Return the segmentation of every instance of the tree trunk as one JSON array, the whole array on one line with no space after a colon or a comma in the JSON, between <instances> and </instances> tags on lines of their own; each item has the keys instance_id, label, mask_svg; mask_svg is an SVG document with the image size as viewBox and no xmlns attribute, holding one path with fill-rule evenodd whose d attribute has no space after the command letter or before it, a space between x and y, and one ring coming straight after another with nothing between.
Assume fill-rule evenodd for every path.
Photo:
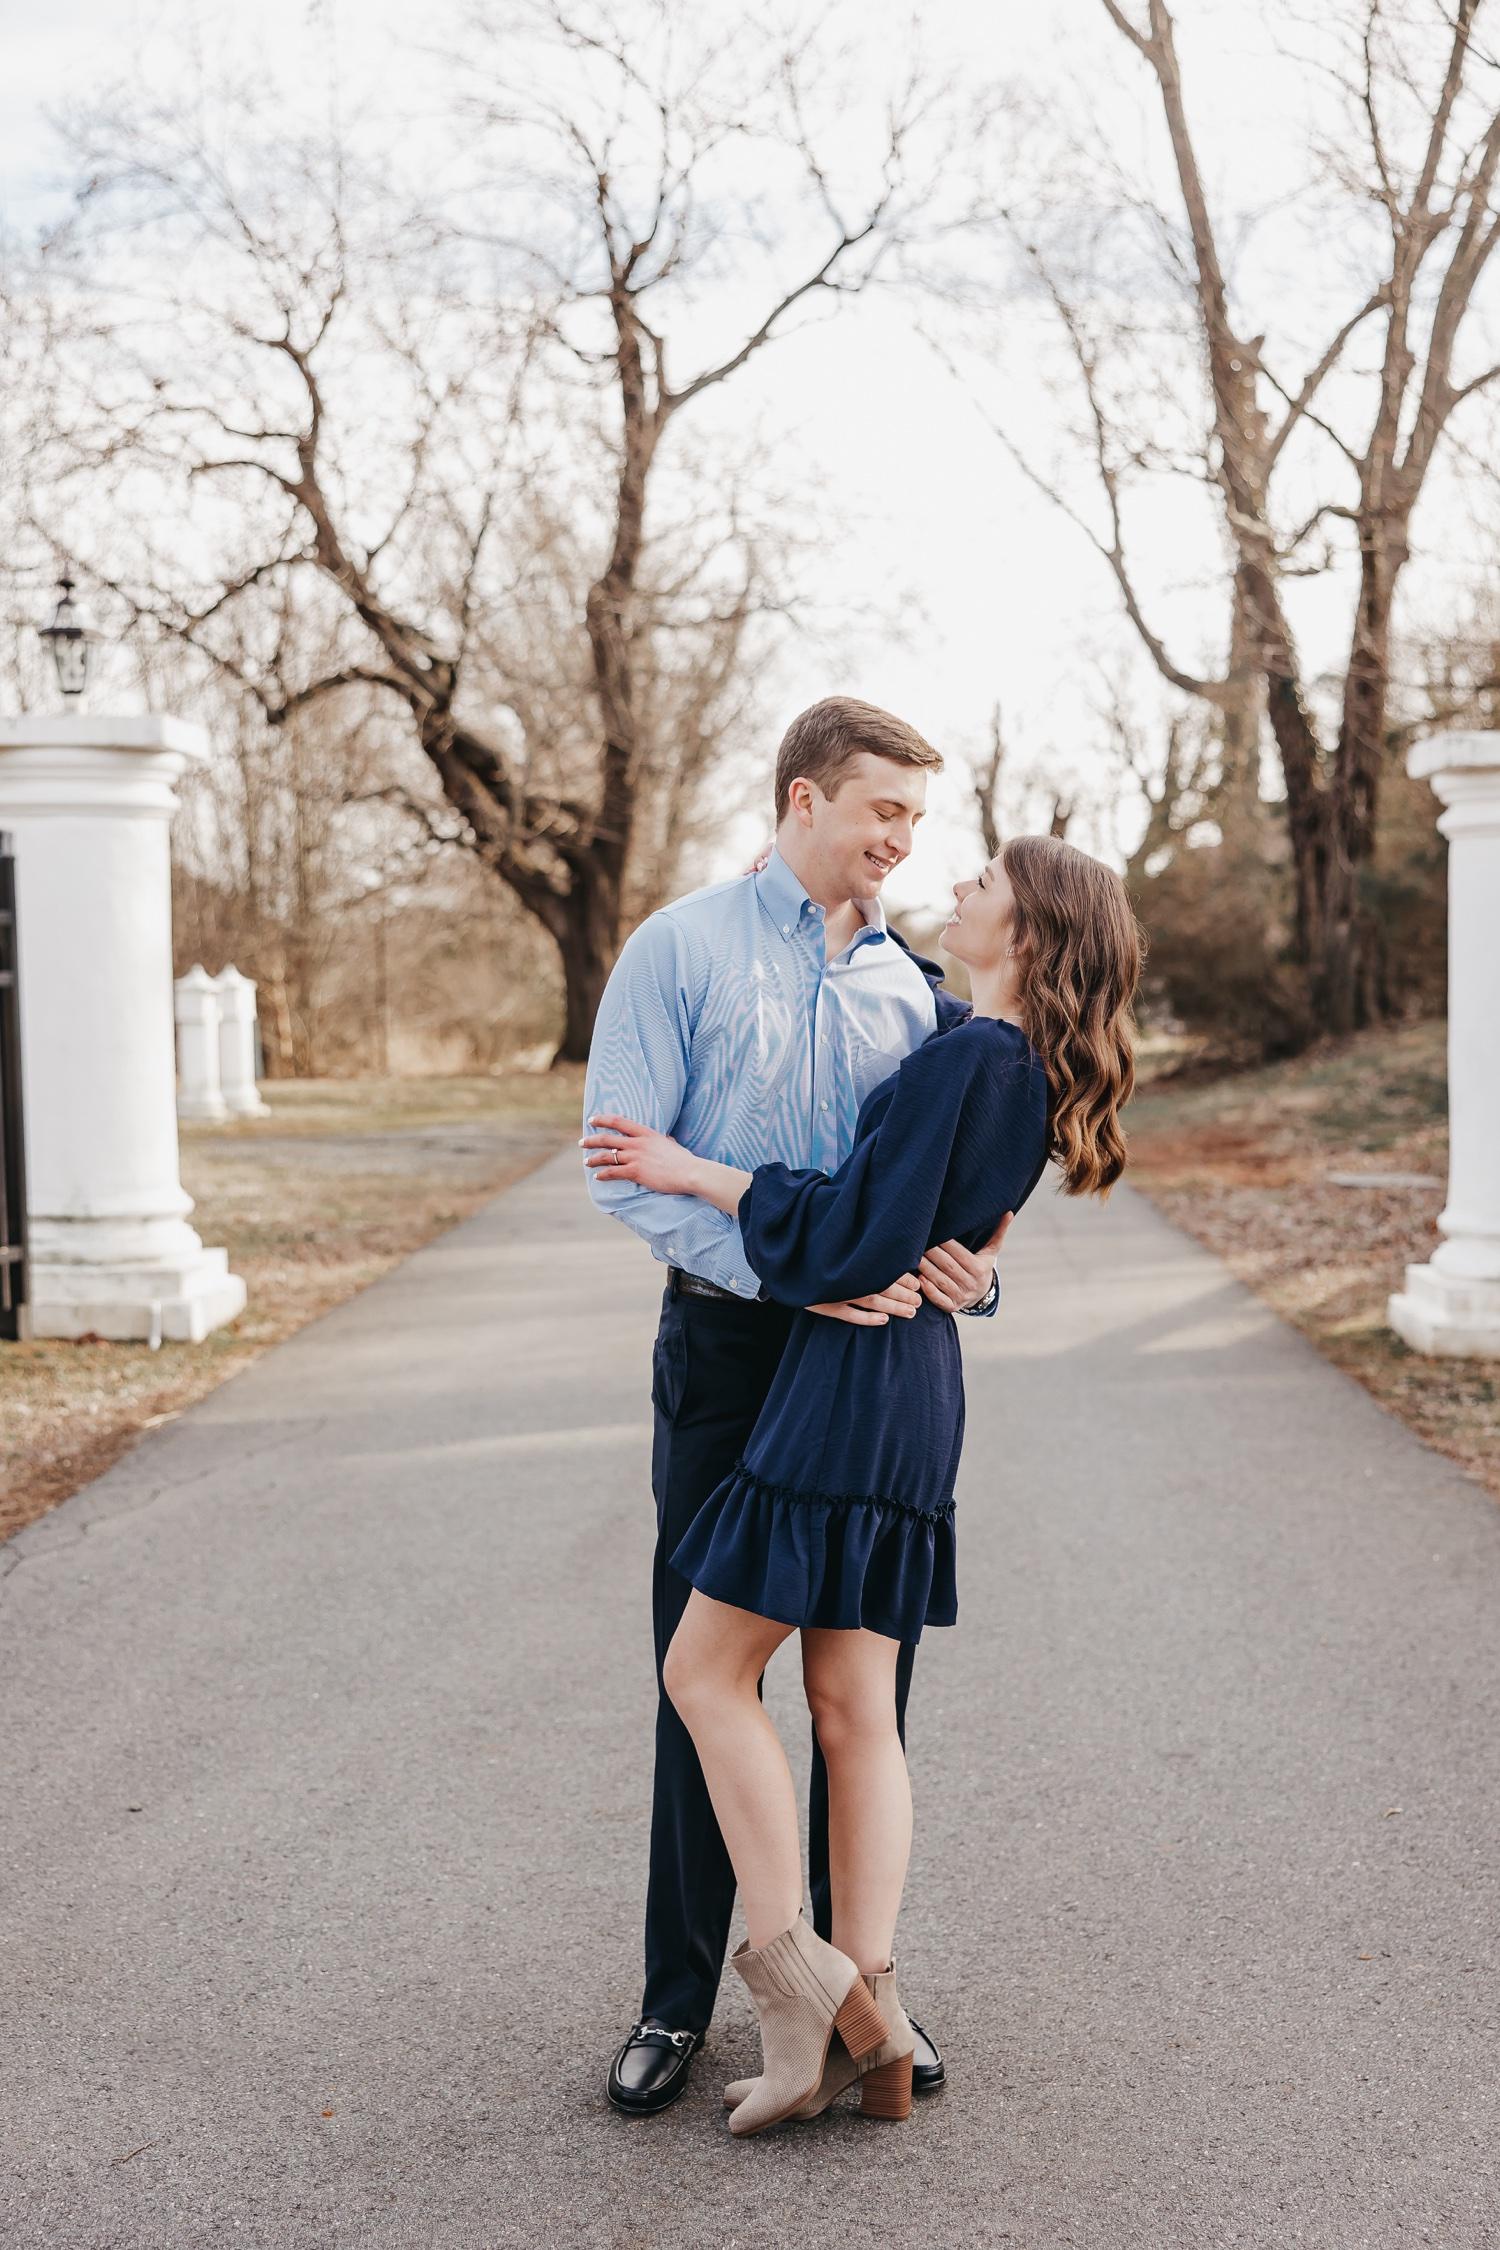
<instances>
[{"instance_id":1,"label":"tree trunk","mask_svg":"<svg viewBox=\"0 0 1500 2250\"><path fill-rule=\"evenodd\" d=\"M597 949L580 933L571 933L558 943L565 978L565 1022L562 1040L553 1058L553 1067L568 1063L587 1062L594 1022L613 961L601 957Z\"/></svg>"},{"instance_id":2,"label":"tree trunk","mask_svg":"<svg viewBox=\"0 0 1500 2250\"><path fill-rule=\"evenodd\" d=\"M1333 775L1315 799L1320 833L1317 849L1307 855L1307 946L1305 956L1314 1011L1321 1028L1339 1035L1383 1021L1389 1002L1382 936L1377 920L1362 898L1363 878L1374 857L1380 778L1386 750L1391 614L1396 579L1406 551L1402 524L1378 518L1361 523L1359 596ZM1299 893L1304 868L1299 858Z\"/></svg>"},{"instance_id":3,"label":"tree trunk","mask_svg":"<svg viewBox=\"0 0 1500 2250\"><path fill-rule=\"evenodd\" d=\"M599 1003L619 950L620 884L617 874L593 874L577 883L566 898L558 901L558 910L544 918L558 947L564 975L565 1020L562 1040L553 1058L553 1065L586 1062Z\"/></svg>"},{"instance_id":4,"label":"tree trunk","mask_svg":"<svg viewBox=\"0 0 1500 2250\"><path fill-rule=\"evenodd\" d=\"M1361 898L1362 877L1373 855L1373 840L1343 778L1338 776L1297 810L1291 820L1296 896L1296 953L1305 975L1312 1017L1320 1030L1339 1036L1386 1020L1390 1003L1382 934L1377 919Z\"/></svg>"},{"instance_id":5,"label":"tree trunk","mask_svg":"<svg viewBox=\"0 0 1500 2250\"><path fill-rule=\"evenodd\" d=\"M1214 793L1214 812L1226 844L1247 840L1261 827L1262 811L1259 787L1261 727L1265 700L1264 678L1256 659L1255 635L1237 574L1231 608L1229 660L1226 678L1227 695L1220 716L1220 781Z\"/></svg>"}]
</instances>

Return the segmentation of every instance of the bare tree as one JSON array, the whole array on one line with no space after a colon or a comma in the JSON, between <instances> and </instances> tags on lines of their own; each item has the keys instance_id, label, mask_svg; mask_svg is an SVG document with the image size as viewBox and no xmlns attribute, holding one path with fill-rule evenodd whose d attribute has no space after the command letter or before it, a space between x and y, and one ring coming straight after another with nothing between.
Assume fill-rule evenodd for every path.
<instances>
[{"instance_id":1,"label":"bare tree","mask_svg":"<svg viewBox=\"0 0 1500 2250\"><path fill-rule=\"evenodd\" d=\"M174 940L179 971L200 959L216 970L230 962L259 982L267 1073L273 1077L326 1075L330 1054L328 995L331 967L348 942L351 914L375 894L424 881L441 847L386 804L374 778L389 767L373 712L352 730L329 708L308 707L273 728L250 697L226 692L213 697L200 688L196 709L208 721L217 754L180 783L181 813L173 825ZM179 660L176 703L184 701Z\"/></svg>"},{"instance_id":2,"label":"bare tree","mask_svg":"<svg viewBox=\"0 0 1500 2250\"><path fill-rule=\"evenodd\" d=\"M1294 948L1306 975L1311 1023L1336 1031L1378 1018L1388 1005L1378 924L1361 890L1375 850L1380 774L1389 754L1392 615L1415 512L1450 417L1500 373L1500 366L1458 367L1477 294L1500 232L1495 192L1500 143L1495 64L1473 37L1483 0L1396 10L1388 0L1354 0L1321 26L1345 35L1336 77L1353 125L1329 176L1352 212L1379 211L1385 253L1347 303L1295 377L1279 373L1265 323L1240 302L1204 173L1168 0L1145 0L1144 19L1121 0L1100 0L1108 18L1153 77L1179 200L1178 213L1151 208L1138 186L1115 186L1119 209L1143 220L1170 277L1180 283L1206 393L1203 443L1191 461L1170 463L1152 428L1163 407L1160 380L1129 382L1104 296L1065 279L1054 251L1028 226L1019 227L1030 266L1057 317L1084 399L1087 450L1103 501L1103 529L1020 454L1020 466L1082 525L1113 574L1126 615L1163 680L1217 712L1227 815L1252 804L1263 708L1280 758L1295 891ZM1216 497L1228 557L1227 662L1217 674L1180 659L1155 624L1128 550L1127 491L1138 473L1185 465ZM1290 581L1335 566L1342 536L1354 568L1353 621L1333 727L1323 725L1287 602ZM1368 408L1347 356L1353 338L1380 337ZM1320 478L1324 494L1311 506L1278 500L1293 456L1301 486Z\"/></svg>"},{"instance_id":3,"label":"bare tree","mask_svg":"<svg viewBox=\"0 0 1500 2250\"><path fill-rule=\"evenodd\" d=\"M976 761L972 781L972 792L976 807L986 858L992 860L1000 850L1001 834L999 791L1005 748L999 703L992 710L988 756L982 765Z\"/></svg>"},{"instance_id":4,"label":"bare tree","mask_svg":"<svg viewBox=\"0 0 1500 2250\"><path fill-rule=\"evenodd\" d=\"M475 97L462 190L405 208L341 149L254 146L217 116L135 103L89 118L76 135L97 240L129 254L158 320L143 332L136 303L113 330L134 388L112 367L74 448L90 466L142 460L228 498L236 555L188 596L176 554L154 570L97 568L99 577L252 689L275 725L334 694L400 707L466 843L549 933L563 960L567 1013L558 1059L581 1059L619 940L643 795L699 773L737 705L750 634L774 606L723 473L718 533L687 572L681 556L652 551L647 512L674 488L667 433L808 312L869 287L917 228L944 172L927 90L913 77L893 97L861 186L842 187L815 143L816 47L784 51L747 26L720 37L677 5L619 13L560 4L530 11L533 67L518 76L512 24L494 38L493 95ZM792 218L737 302L763 300L721 350L694 357L670 333L712 279L719 227L738 208L764 242L768 169ZM272 634L246 660L226 653L225 614L286 575L318 581L339 649L327 667L298 675ZM567 584L590 557L564 672L538 680L520 628ZM651 845L659 866L675 835L670 810ZM472 82L484 85L486 35L477 27ZM118 263L96 296L122 296Z\"/></svg>"},{"instance_id":5,"label":"bare tree","mask_svg":"<svg viewBox=\"0 0 1500 2250\"><path fill-rule=\"evenodd\" d=\"M1158 775L1138 729L1120 703L1112 714L1112 731L1120 759L1138 786L1146 805L1146 820L1136 841L1124 858L1126 884L1138 894L1143 884L1183 848L1191 832L1208 814L1212 752L1202 730L1181 713L1168 723L1165 757Z\"/></svg>"},{"instance_id":6,"label":"bare tree","mask_svg":"<svg viewBox=\"0 0 1500 2250\"><path fill-rule=\"evenodd\" d=\"M36 253L0 219L0 682L0 708L25 710L56 696L57 686L37 629L49 617L66 551L37 531L35 515L48 392L47 369L69 338L62 314L36 286Z\"/></svg>"},{"instance_id":7,"label":"bare tree","mask_svg":"<svg viewBox=\"0 0 1500 2250\"><path fill-rule=\"evenodd\" d=\"M1002 781L1010 776L1007 761L1008 746L1002 729L1001 708L997 702L991 713L989 746L984 758L975 758L971 765L970 786L986 857L992 860L999 851L1008 825L1002 809ZM1050 835L1065 839L1076 808L1075 794L1064 794L1042 776L1031 773L1019 777L1020 787L1012 796L1010 828L1019 833L1035 816L1034 786L1039 783L1051 803L1044 816Z\"/></svg>"}]
</instances>

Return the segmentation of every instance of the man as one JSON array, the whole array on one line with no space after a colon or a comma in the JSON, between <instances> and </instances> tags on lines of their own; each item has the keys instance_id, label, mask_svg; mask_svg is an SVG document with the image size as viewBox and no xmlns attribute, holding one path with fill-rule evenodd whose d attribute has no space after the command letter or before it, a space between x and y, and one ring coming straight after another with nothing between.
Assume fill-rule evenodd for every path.
<instances>
[{"instance_id":1,"label":"man","mask_svg":"<svg viewBox=\"0 0 1500 2250\"><path fill-rule=\"evenodd\" d=\"M934 1030L964 1019L969 1008L941 989L941 970L912 953L885 923L880 886L910 852L939 754L903 721L851 697L818 702L793 722L777 754L775 848L758 871L694 892L649 916L625 944L600 1004L587 1074L584 1117L617 1112L672 1133L697 1153L749 1169L771 1160L833 1172L849 1153L861 1100ZM736 1220L699 1199L656 1194L589 1172L594 1203L632 1228L669 1269L652 1365L653 1485L659 1527L652 1596L659 1691L642 2011L608 2073L609 2100L631 2115L655 2114L680 2096L711 2016L730 1930L735 1883L691 1738L661 1687L661 1666L691 1588L665 1565L695 1512L738 1461L766 1397L794 1314L766 1297L747 1261ZM863 1324L913 1317L921 1296L951 1311L993 1312L1000 1231L979 1257L950 1241L874 1296L811 1311ZM814 1735L809 1847L811 1900L818 1934L830 1932L826 1769ZM937 2047L919 2029L913 2086L928 2092L945 2077ZM897 1718L902 1738L914 1649L903 1645L897 1667Z\"/></svg>"}]
</instances>

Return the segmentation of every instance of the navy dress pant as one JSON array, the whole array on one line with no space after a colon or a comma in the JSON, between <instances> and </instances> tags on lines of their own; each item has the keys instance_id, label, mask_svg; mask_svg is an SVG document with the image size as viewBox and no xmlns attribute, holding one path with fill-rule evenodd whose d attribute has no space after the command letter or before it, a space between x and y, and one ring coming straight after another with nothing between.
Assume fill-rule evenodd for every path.
<instances>
[{"instance_id":1,"label":"navy dress pant","mask_svg":"<svg viewBox=\"0 0 1500 2250\"><path fill-rule=\"evenodd\" d=\"M641 2013L679 2029L705 2030L711 2019L730 1931L736 1884L692 1739L660 1684L665 1655L692 1588L666 1564L699 1507L740 1458L766 1398L793 1315L776 1304L674 1295L667 1289L653 1353L652 1396L654 1423L652 1477L657 1517L652 1614L659 1693L645 1937L645 1986ZM827 1769L813 1733L809 1809L809 1875L815 1927L827 1939L831 1928L827 1825ZM896 1668L896 1720L904 1746L906 1706L915 1648L903 1643Z\"/></svg>"}]
</instances>

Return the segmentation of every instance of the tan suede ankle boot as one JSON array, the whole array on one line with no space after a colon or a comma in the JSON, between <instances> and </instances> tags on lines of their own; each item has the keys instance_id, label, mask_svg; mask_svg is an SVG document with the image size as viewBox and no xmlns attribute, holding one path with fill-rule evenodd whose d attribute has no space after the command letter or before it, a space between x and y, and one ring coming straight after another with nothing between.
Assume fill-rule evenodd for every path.
<instances>
[{"instance_id":1,"label":"tan suede ankle boot","mask_svg":"<svg viewBox=\"0 0 1500 2250\"><path fill-rule=\"evenodd\" d=\"M897 1993L894 1961L886 1971L863 1976L888 2030L882 2044L856 2063L837 2032L831 2040L821 2081L813 2095L792 2114L800 2121L818 2116L858 2079L860 2084L859 2114L898 2121L909 2116L912 2104L912 2062L916 2039ZM730 2082L723 2090L724 2105L732 2111L742 2103L757 2081L748 2078Z\"/></svg>"},{"instance_id":2,"label":"tan suede ankle boot","mask_svg":"<svg viewBox=\"0 0 1500 2250\"><path fill-rule=\"evenodd\" d=\"M761 2131L792 2115L819 2089L834 2029L855 2060L878 2049L888 2036L887 2024L853 1961L819 1937L801 1914L790 1928L757 1950L743 1943L730 1959L749 1990L760 2020L764 2067L730 2117L730 2130L740 2136Z\"/></svg>"}]
</instances>

